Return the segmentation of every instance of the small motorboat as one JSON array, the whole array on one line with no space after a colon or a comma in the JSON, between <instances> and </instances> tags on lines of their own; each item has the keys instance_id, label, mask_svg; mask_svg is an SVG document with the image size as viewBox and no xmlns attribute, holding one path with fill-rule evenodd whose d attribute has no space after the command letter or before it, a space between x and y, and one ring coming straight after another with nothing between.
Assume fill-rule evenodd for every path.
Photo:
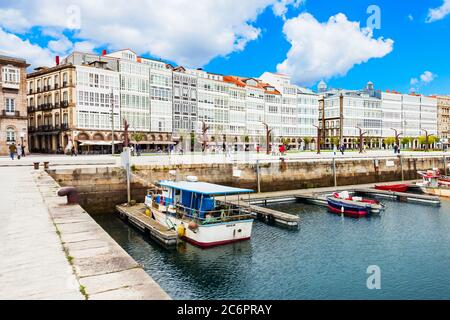
<instances>
[{"instance_id":1,"label":"small motorboat","mask_svg":"<svg viewBox=\"0 0 450 320\"><path fill-rule=\"evenodd\" d=\"M363 217L372 214L377 214L381 212L384 208L382 204L376 200L368 199L364 199L361 197L352 196L346 191L339 193L336 192L332 195L327 197L328 208L330 212L338 214L342 214L353 217Z\"/></svg>"},{"instance_id":2,"label":"small motorboat","mask_svg":"<svg viewBox=\"0 0 450 320\"><path fill-rule=\"evenodd\" d=\"M439 169L432 169L425 172L419 171L418 172L422 177L423 181L417 184L424 193L426 194L445 197L450 197L450 177L441 175Z\"/></svg>"},{"instance_id":3,"label":"small motorboat","mask_svg":"<svg viewBox=\"0 0 450 320\"><path fill-rule=\"evenodd\" d=\"M407 184L396 184L392 185L375 185L375 189L380 190L386 191L401 192L403 193L408 191L409 187Z\"/></svg>"}]
</instances>

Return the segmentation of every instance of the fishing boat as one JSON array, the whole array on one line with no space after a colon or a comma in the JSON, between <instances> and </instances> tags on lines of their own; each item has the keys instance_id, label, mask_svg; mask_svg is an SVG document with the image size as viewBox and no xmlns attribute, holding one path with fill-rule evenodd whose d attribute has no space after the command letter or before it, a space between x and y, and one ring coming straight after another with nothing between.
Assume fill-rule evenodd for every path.
<instances>
[{"instance_id":1,"label":"fishing boat","mask_svg":"<svg viewBox=\"0 0 450 320\"><path fill-rule=\"evenodd\" d=\"M383 210L384 206L376 200L366 199L359 197L352 196L346 191L339 193L336 192L332 195L327 197L328 208L330 212L338 214L342 214L353 217L363 217L371 214L375 214L379 213Z\"/></svg>"},{"instance_id":2,"label":"fishing boat","mask_svg":"<svg viewBox=\"0 0 450 320\"><path fill-rule=\"evenodd\" d=\"M439 169L432 169L425 172L419 171L418 172L422 177L423 181L417 184L424 193L432 195L446 197L450 197L450 177L441 175Z\"/></svg>"},{"instance_id":3,"label":"fishing boat","mask_svg":"<svg viewBox=\"0 0 450 320\"><path fill-rule=\"evenodd\" d=\"M395 184L391 185L375 185L375 189L380 190L386 191L401 192L403 193L408 191L409 187L408 184Z\"/></svg>"},{"instance_id":4,"label":"fishing boat","mask_svg":"<svg viewBox=\"0 0 450 320\"><path fill-rule=\"evenodd\" d=\"M254 190L230 187L198 181L196 177L190 176L184 181L176 181L164 180L158 182L158 192L150 191L145 199L145 203L155 221L166 227L176 230L180 238L192 244L203 248L216 246L250 239L252 230L253 218L251 214L243 212L238 205L231 205L226 202L226 196L252 193ZM216 196L225 197L223 202L216 200Z\"/></svg>"}]
</instances>

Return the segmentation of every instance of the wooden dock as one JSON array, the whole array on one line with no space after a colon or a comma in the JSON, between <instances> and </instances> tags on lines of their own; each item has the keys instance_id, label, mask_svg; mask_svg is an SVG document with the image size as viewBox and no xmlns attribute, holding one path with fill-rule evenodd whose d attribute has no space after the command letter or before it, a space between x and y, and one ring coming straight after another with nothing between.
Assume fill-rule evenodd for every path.
<instances>
[{"instance_id":1,"label":"wooden dock","mask_svg":"<svg viewBox=\"0 0 450 320\"><path fill-rule=\"evenodd\" d=\"M440 205L440 198L436 196L427 195L421 194L409 193L395 192L391 191L379 190L371 188L367 188L361 189L357 188L352 190L355 194L366 195L377 197L381 197L393 199L402 202L409 202L423 204Z\"/></svg>"},{"instance_id":2,"label":"wooden dock","mask_svg":"<svg viewBox=\"0 0 450 320\"><path fill-rule=\"evenodd\" d=\"M155 221L150 217L146 215L146 208L143 202L135 205L131 206L127 204L117 205L116 210L120 213L121 217L127 220L133 225L143 232L148 233L150 237L158 242L164 246L169 248L176 246L178 240L178 236L176 231L170 228L165 227L161 225Z\"/></svg>"},{"instance_id":3,"label":"wooden dock","mask_svg":"<svg viewBox=\"0 0 450 320\"><path fill-rule=\"evenodd\" d=\"M247 202L243 201L227 200L226 202L223 200L219 200L219 201L240 207L244 211L253 215L256 216L258 220L265 222L270 225L278 225L289 228L298 228L299 220L300 220L299 216L286 213L275 210L269 208L257 206ZM289 197L293 200L296 199L293 197ZM280 202L280 200L277 201Z\"/></svg>"}]
</instances>

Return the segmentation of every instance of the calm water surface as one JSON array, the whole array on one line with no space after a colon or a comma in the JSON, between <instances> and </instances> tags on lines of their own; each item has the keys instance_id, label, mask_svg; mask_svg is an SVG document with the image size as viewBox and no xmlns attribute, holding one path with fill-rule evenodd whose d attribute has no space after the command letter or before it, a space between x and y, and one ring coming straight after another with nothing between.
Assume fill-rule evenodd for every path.
<instances>
[{"instance_id":1,"label":"calm water surface","mask_svg":"<svg viewBox=\"0 0 450 320\"><path fill-rule=\"evenodd\" d=\"M251 241L204 250L186 244L181 245L177 251L168 251L144 237L141 233L124 223L115 215L94 216L97 221L135 260L144 265L145 270L175 299L450 299L450 202L443 202L441 207L424 206L386 201L387 209L382 215L363 219L342 218L327 212L325 208L294 203L276 205L271 208L300 215L300 229L295 231L268 226L259 222L255 222ZM381 290L369 290L366 286L368 265L378 265L381 270Z\"/></svg>"}]
</instances>

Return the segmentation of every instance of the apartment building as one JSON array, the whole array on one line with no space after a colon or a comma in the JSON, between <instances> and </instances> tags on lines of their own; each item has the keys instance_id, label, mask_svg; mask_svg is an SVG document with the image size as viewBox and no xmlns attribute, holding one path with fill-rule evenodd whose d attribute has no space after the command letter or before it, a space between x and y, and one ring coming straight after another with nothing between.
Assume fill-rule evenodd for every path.
<instances>
[{"instance_id":1,"label":"apartment building","mask_svg":"<svg viewBox=\"0 0 450 320\"><path fill-rule=\"evenodd\" d=\"M126 119L129 125L130 141L141 144L141 149L165 149L171 144L172 122L172 73L163 62L139 57L132 51L127 49L108 54L104 50L101 55L78 52L74 52L60 62L58 57L55 68L39 68L27 76L30 90L28 98L31 112L29 118L33 151L50 153L67 152L73 145L79 152L110 153L113 139L118 151L124 140L124 124ZM140 133L140 141L133 141L133 133ZM114 137L111 135L114 126Z\"/></svg>"},{"instance_id":2,"label":"apartment building","mask_svg":"<svg viewBox=\"0 0 450 320\"><path fill-rule=\"evenodd\" d=\"M173 131L179 140L182 135L184 136L191 132L196 131L198 119L198 95L197 91L198 81L197 76L192 74L187 73L185 67L177 67L173 69Z\"/></svg>"},{"instance_id":3,"label":"apartment building","mask_svg":"<svg viewBox=\"0 0 450 320\"><path fill-rule=\"evenodd\" d=\"M27 117L26 94L26 69L29 65L22 59L0 55L0 155L5 155L9 153L9 146L13 144L25 146L25 151L27 154L29 146L27 132Z\"/></svg>"},{"instance_id":4,"label":"apartment building","mask_svg":"<svg viewBox=\"0 0 450 320\"><path fill-rule=\"evenodd\" d=\"M29 139L30 143L29 147L31 152L38 153L54 153L68 145L69 141L73 141L73 132L76 122L76 91L75 87L76 81L76 71L75 67L69 64L60 65L58 60L56 66L48 68L44 67L37 68L27 76L28 123Z\"/></svg>"},{"instance_id":5,"label":"apartment building","mask_svg":"<svg viewBox=\"0 0 450 320\"><path fill-rule=\"evenodd\" d=\"M450 96L437 96L438 116L438 137L441 138L443 143L448 143L448 139L450 138Z\"/></svg>"},{"instance_id":6,"label":"apartment building","mask_svg":"<svg viewBox=\"0 0 450 320\"><path fill-rule=\"evenodd\" d=\"M373 85L370 81L364 90L355 91L345 90L330 91L323 93L323 116L319 119L323 134L324 142L325 146L331 148L332 144L338 142L349 148L356 148L359 143L360 132L363 132L366 143L370 147L378 147L382 145L382 107L381 98L378 92L373 89Z\"/></svg>"},{"instance_id":7,"label":"apartment building","mask_svg":"<svg viewBox=\"0 0 450 320\"><path fill-rule=\"evenodd\" d=\"M394 137L396 132L403 137L413 137L409 147L418 148L419 144L418 137L426 134L437 135L437 98L414 94L402 94L395 91L380 92L374 89L373 83L369 82L366 88L358 91L338 90L331 90L324 92L322 100L324 117L320 116L321 127L325 128L323 135L326 146L330 147L332 138L338 138L348 148L356 148L358 144L359 132L358 126L365 133L365 143L370 147L380 147L384 145L384 138Z\"/></svg>"}]
</instances>

